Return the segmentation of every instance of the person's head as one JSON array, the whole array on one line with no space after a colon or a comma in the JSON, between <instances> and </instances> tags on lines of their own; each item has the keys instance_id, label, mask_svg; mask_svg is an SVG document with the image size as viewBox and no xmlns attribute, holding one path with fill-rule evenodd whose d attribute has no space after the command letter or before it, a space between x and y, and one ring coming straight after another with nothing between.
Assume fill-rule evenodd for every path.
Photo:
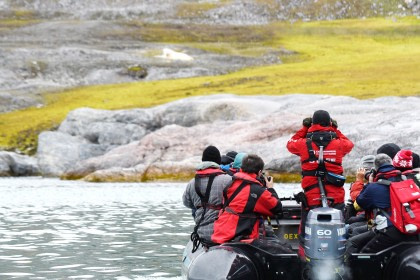
<instances>
[{"instance_id":1,"label":"person's head","mask_svg":"<svg viewBox=\"0 0 420 280\"><path fill-rule=\"evenodd\" d=\"M392 166L392 159L386 154L382 153L375 155L374 167L375 165L375 169L377 172L379 168L383 166L388 165Z\"/></svg>"},{"instance_id":2,"label":"person's head","mask_svg":"<svg viewBox=\"0 0 420 280\"><path fill-rule=\"evenodd\" d=\"M387 154L392 160L397 153L397 152L401 150L401 148L397 145L394 143L388 143L384 144L377 149L377 154L381 154L382 153Z\"/></svg>"},{"instance_id":3,"label":"person's head","mask_svg":"<svg viewBox=\"0 0 420 280\"><path fill-rule=\"evenodd\" d=\"M224 155L222 155L221 159L221 163L225 165L234 162L234 160L237 154L238 153L234 151L230 151L228 152Z\"/></svg>"},{"instance_id":4,"label":"person's head","mask_svg":"<svg viewBox=\"0 0 420 280\"><path fill-rule=\"evenodd\" d=\"M214 146L209 146L205 148L202 155L202 161L208 161L218 163L216 164L221 164L221 156L219 150Z\"/></svg>"},{"instance_id":5,"label":"person's head","mask_svg":"<svg viewBox=\"0 0 420 280\"><path fill-rule=\"evenodd\" d=\"M409 150L401 150L397 152L397 153L394 157L392 163L395 168L401 170L401 171L408 170L413 168L413 159L412 152Z\"/></svg>"},{"instance_id":6,"label":"person's head","mask_svg":"<svg viewBox=\"0 0 420 280\"><path fill-rule=\"evenodd\" d=\"M374 166L375 156L373 155L367 155L363 157L362 157L361 161L361 165L364 169L369 170L373 168Z\"/></svg>"},{"instance_id":7,"label":"person's head","mask_svg":"<svg viewBox=\"0 0 420 280\"><path fill-rule=\"evenodd\" d=\"M419 154L413 152L412 157L413 155L413 169L415 168L419 168L420 166L420 159Z\"/></svg>"},{"instance_id":8,"label":"person's head","mask_svg":"<svg viewBox=\"0 0 420 280\"><path fill-rule=\"evenodd\" d=\"M243 158L248 154L244 153L241 152L236 155L233 163L232 168L236 169L240 169L241 168L243 159Z\"/></svg>"},{"instance_id":9,"label":"person's head","mask_svg":"<svg viewBox=\"0 0 420 280\"><path fill-rule=\"evenodd\" d=\"M312 123L314 124L318 124L322 126L327 127L331 125L331 120L330 116L328 112L323 110L318 110L314 112L312 119Z\"/></svg>"},{"instance_id":10,"label":"person's head","mask_svg":"<svg viewBox=\"0 0 420 280\"><path fill-rule=\"evenodd\" d=\"M258 176L262 175L259 173L262 172L262 171L264 167L264 163L262 159L258 156L254 154L250 154L246 156L245 156L242 161L242 166L241 168L243 172L253 174L257 174Z\"/></svg>"}]
</instances>

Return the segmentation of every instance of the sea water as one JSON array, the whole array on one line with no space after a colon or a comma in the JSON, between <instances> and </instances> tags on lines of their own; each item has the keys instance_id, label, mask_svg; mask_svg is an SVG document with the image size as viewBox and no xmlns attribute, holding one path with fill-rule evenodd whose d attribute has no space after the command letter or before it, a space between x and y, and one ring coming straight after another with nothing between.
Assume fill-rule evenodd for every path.
<instances>
[{"instance_id":1,"label":"sea water","mask_svg":"<svg viewBox=\"0 0 420 280\"><path fill-rule=\"evenodd\" d=\"M191 211L182 205L182 195L187 183L90 183L79 181L64 181L56 179L32 178L0 178L0 279L107 279L176 280L180 279L181 257L193 227ZM274 186L281 196L290 196L300 187L290 184L278 185Z\"/></svg>"}]
</instances>

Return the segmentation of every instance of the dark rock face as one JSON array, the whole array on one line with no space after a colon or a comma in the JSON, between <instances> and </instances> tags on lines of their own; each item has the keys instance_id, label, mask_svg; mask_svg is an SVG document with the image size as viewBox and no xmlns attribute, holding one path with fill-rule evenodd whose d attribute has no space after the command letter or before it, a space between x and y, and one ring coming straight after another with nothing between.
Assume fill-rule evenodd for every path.
<instances>
[{"instance_id":1,"label":"dark rock face","mask_svg":"<svg viewBox=\"0 0 420 280\"><path fill-rule=\"evenodd\" d=\"M319 109L329 110L331 116L338 121L339 129L354 142L355 147L342 163L348 173L355 172L363 155L375 153L377 147L387 142L394 142L402 147L420 151L420 133L417 128L420 118L414 111L401 114L399 108L420 107L420 98L416 97L402 98L390 97L371 100L359 100L348 97L337 97L322 95L255 96L214 95L210 96L189 98L148 109L142 109L111 111L83 108L71 112L56 132L46 132L41 134L37 156L42 173L69 178L83 178L94 181L120 180L137 181L146 178L156 178L193 172L195 166L200 163L202 150L208 145L215 145L224 153L230 150L260 154L266 163L266 169L282 172L300 172L299 158L287 152L286 145L292 134L301 128L302 119Z\"/></svg>"}]
</instances>

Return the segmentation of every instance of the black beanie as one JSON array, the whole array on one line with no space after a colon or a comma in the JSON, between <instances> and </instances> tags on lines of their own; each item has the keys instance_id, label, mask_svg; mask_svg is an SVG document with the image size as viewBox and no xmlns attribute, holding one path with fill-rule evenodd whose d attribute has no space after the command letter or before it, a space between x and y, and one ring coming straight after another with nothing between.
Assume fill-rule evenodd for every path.
<instances>
[{"instance_id":1,"label":"black beanie","mask_svg":"<svg viewBox=\"0 0 420 280\"><path fill-rule=\"evenodd\" d=\"M209 146L203 151L202 160L203 161L210 161L219 164L221 163L221 156L219 150L214 146Z\"/></svg>"},{"instance_id":2,"label":"black beanie","mask_svg":"<svg viewBox=\"0 0 420 280\"><path fill-rule=\"evenodd\" d=\"M320 124L320 125L325 127L330 126L331 121L330 116L328 112L323 110L318 110L314 112L312 119L312 123L315 124Z\"/></svg>"},{"instance_id":3,"label":"black beanie","mask_svg":"<svg viewBox=\"0 0 420 280\"><path fill-rule=\"evenodd\" d=\"M221 164L226 165L231 163L235 161L234 160L237 154L237 152L233 151L229 151L229 152L225 154L227 155L222 155L221 158Z\"/></svg>"},{"instance_id":4,"label":"black beanie","mask_svg":"<svg viewBox=\"0 0 420 280\"><path fill-rule=\"evenodd\" d=\"M232 158L232 162L233 162L235 158L238 153L235 151L228 151L230 152L226 153L226 156L230 158L231 160Z\"/></svg>"},{"instance_id":5,"label":"black beanie","mask_svg":"<svg viewBox=\"0 0 420 280\"><path fill-rule=\"evenodd\" d=\"M413 170L415 168L419 168L420 166L420 159L419 154L413 152L412 154L413 160L413 164L412 166Z\"/></svg>"},{"instance_id":6,"label":"black beanie","mask_svg":"<svg viewBox=\"0 0 420 280\"><path fill-rule=\"evenodd\" d=\"M399 151L402 149L397 145L393 143L388 143L379 147L377 151L377 154L383 153L386 154L393 159L398 152Z\"/></svg>"}]
</instances>

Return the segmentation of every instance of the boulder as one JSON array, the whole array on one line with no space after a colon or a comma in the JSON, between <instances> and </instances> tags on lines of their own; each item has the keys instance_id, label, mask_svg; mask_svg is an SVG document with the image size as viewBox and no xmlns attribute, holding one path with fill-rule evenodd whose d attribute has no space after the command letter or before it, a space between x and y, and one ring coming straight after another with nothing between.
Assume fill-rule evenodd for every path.
<instances>
[{"instance_id":1,"label":"boulder","mask_svg":"<svg viewBox=\"0 0 420 280\"><path fill-rule=\"evenodd\" d=\"M52 132L48 131L40 134L38 140L37 158L40 170L44 176L59 176L65 172L68 169L79 162L88 158L95 157L101 155L105 152L100 145L91 143L87 140L81 137L62 133L60 132Z\"/></svg>"},{"instance_id":2,"label":"boulder","mask_svg":"<svg viewBox=\"0 0 420 280\"><path fill-rule=\"evenodd\" d=\"M10 152L6 152L2 151L4 152L0 152L0 176L35 176L40 175L40 171L37 162L35 158Z\"/></svg>"},{"instance_id":3,"label":"boulder","mask_svg":"<svg viewBox=\"0 0 420 280\"><path fill-rule=\"evenodd\" d=\"M10 157L7 152L0 152L0 176L11 176L10 159Z\"/></svg>"},{"instance_id":4,"label":"boulder","mask_svg":"<svg viewBox=\"0 0 420 280\"><path fill-rule=\"evenodd\" d=\"M343 165L348 175L356 171L362 156L375 153L377 147L387 142L394 142L403 147L420 153L420 133L417 129L420 119L415 110L406 110L401 115L401 108L420 108L420 97L399 98L389 97L367 100L359 100L351 97L320 95L250 96L239 96L224 94L189 98L148 109L109 111L83 108L72 112L55 133L70 139L74 138L72 146L65 144L67 156L72 155L71 160L63 158L64 154L57 155L53 162L43 161L42 167L58 163L72 162L56 170L55 174L62 175L67 178L85 178L90 181L125 180L132 181L186 176L193 173L195 166L200 163L202 150L208 145L215 145L224 153L231 150L258 154L265 160L267 169L279 172L300 172L300 163L298 157L289 153L286 148L287 141L301 127L302 119L313 114L314 110L323 109L328 110L331 116L338 121L339 129L354 142L355 146L352 152L344 158ZM60 143L66 141L52 138L48 141L40 141L40 151L45 150L47 146L51 146L51 141ZM75 157L74 154L83 154L83 147L90 147L83 156ZM45 158L45 153L38 153L38 158Z\"/></svg>"}]
</instances>

